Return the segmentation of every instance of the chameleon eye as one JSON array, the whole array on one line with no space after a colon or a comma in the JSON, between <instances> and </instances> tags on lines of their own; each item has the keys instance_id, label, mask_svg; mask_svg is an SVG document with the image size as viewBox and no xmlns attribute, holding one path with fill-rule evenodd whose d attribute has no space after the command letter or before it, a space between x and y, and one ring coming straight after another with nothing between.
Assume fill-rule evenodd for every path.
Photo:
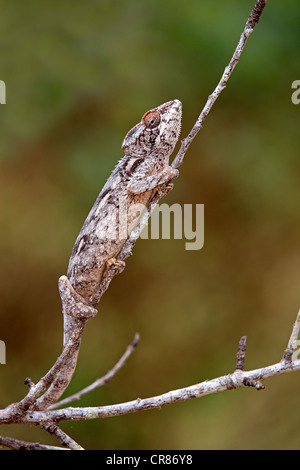
<instances>
[{"instance_id":1,"label":"chameleon eye","mask_svg":"<svg viewBox=\"0 0 300 470\"><path fill-rule=\"evenodd\" d=\"M160 118L160 113L157 111L149 111L143 116L142 121L143 123L146 127L151 129L157 127L159 124L161 119Z\"/></svg>"}]
</instances>

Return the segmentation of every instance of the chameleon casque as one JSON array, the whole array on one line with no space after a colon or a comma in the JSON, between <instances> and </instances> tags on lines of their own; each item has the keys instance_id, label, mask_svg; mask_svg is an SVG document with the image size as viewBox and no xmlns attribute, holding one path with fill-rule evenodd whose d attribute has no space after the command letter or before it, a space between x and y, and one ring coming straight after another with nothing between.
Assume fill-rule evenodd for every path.
<instances>
[{"instance_id":1,"label":"chameleon casque","mask_svg":"<svg viewBox=\"0 0 300 470\"><path fill-rule=\"evenodd\" d=\"M182 106L180 100L174 100L165 103L145 113L140 122L133 127L126 135L122 145L125 155L119 162L111 174L95 202L84 223L75 243L69 262L67 276L75 291L88 303L90 298L99 286L106 270L121 250L130 232L136 224L141 213L158 187L178 176L179 171L169 166L169 158L174 149L180 133L182 110Z\"/></svg>"}]
</instances>

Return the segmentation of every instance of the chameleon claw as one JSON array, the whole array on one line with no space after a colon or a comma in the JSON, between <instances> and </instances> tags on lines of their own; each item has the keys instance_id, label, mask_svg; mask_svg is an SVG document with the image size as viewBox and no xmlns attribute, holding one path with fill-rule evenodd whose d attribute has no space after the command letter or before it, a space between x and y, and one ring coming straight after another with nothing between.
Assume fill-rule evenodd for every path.
<instances>
[{"instance_id":1,"label":"chameleon claw","mask_svg":"<svg viewBox=\"0 0 300 470\"><path fill-rule=\"evenodd\" d=\"M161 196L164 197L173 189L174 185L174 184L170 182L168 183L162 188L162 186L159 186L155 189L158 191L162 191L162 192Z\"/></svg>"},{"instance_id":2,"label":"chameleon claw","mask_svg":"<svg viewBox=\"0 0 300 470\"><path fill-rule=\"evenodd\" d=\"M170 182L168 183L167 184L165 188L165 190L169 191L168 192L172 190L174 186L174 184Z\"/></svg>"},{"instance_id":3,"label":"chameleon claw","mask_svg":"<svg viewBox=\"0 0 300 470\"><path fill-rule=\"evenodd\" d=\"M125 267L125 262L120 260L118 260L115 258L110 258L110 259L106 261L107 267L108 268L112 267L110 266L115 266L120 273Z\"/></svg>"},{"instance_id":4,"label":"chameleon claw","mask_svg":"<svg viewBox=\"0 0 300 470\"><path fill-rule=\"evenodd\" d=\"M116 264L116 258L111 258L108 260L107 261L108 268L109 267L113 265Z\"/></svg>"}]
</instances>

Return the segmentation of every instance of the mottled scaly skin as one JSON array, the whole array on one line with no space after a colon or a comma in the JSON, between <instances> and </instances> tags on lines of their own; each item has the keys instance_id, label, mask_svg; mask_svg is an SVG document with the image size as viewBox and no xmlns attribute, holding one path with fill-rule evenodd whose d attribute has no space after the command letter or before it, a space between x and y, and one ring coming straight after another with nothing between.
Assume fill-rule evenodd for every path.
<instances>
[{"instance_id":1,"label":"mottled scaly skin","mask_svg":"<svg viewBox=\"0 0 300 470\"><path fill-rule=\"evenodd\" d=\"M149 201L155 189L160 185L169 181L178 176L178 171L169 166L169 158L179 137L181 124L182 107L180 100L174 100L163 104L149 111L142 117L141 122L132 128L126 135L122 145L125 155L119 162L108 179L93 206L77 238L70 258L67 275L73 287L87 302L99 286L109 262L118 255L127 238L129 233L136 224L142 210Z\"/></svg>"}]
</instances>

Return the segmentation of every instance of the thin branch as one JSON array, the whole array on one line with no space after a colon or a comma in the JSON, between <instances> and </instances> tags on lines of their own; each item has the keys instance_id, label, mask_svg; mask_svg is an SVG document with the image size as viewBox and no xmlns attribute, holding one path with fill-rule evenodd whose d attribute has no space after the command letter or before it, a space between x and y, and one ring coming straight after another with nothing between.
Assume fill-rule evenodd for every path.
<instances>
[{"instance_id":1,"label":"thin branch","mask_svg":"<svg viewBox=\"0 0 300 470\"><path fill-rule=\"evenodd\" d=\"M258 0L252 10L248 18L244 29L240 37L240 39L232 57L223 74L217 86L210 96L209 96L205 105L194 126L186 138L182 140L180 149L173 161L172 166L174 168L179 168L183 162L186 151L193 140L203 126L203 123L216 100L225 88L230 77L239 60L248 39L259 21L264 8L266 6L267 0Z\"/></svg>"},{"instance_id":2,"label":"thin branch","mask_svg":"<svg viewBox=\"0 0 300 470\"><path fill-rule=\"evenodd\" d=\"M64 448L55 446L45 445L38 443L33 443L16 439L8 437L2 436L0 436L0 445L3 446L7 447L13 450L70 450Z\"/></svg>"},{"instance_id":3,"label":"thin branch","mask_svg":"<svg viewBox=\"0 0 300 470\"><path fill-rule=\"evenodd\" d=\"M239 344L236 357L237 357L236 370L244 370L245 366L245 359L247 342L247 338L246 336L242 336L239 342Z\"/></svg>"},{"instance_id":4,"label":"thin branch","mask_svg":"<svg viewBox=\"0 0 300 470\"><path fill-rule=\"evenodd\" d=\"M160 408L168 404L184 401L193 398L199 398L207 395L252 385L258 390L265 388L261 381L274 376L298 370L300 370L300 360L288 362L282 361L269 366L249 371L245 371L241 369L237 369L232 373L211 380L207 380L198 384L175 390L156 396L144 399L138 399L124 403L97 407L67 408L56 410L49 410L41 412L37 411L28 411L22 418L21 423L38 424L40 421L45 420L56 423L69 420L78 421L118 416L145 410Z\"/></svg>"},{"instance_id":5,"label":"thin branch","mask_svg":"<svg viewBox=\"0 0 300 470\"><path fill-rule=\"evenodd\" d=\"M138 333L136 333L131 343L127 347L123 355L122 356L110 371L107 372L103 377L99 378L90 385L78 392L56 403L47 409L56 409L62 406L75 400L80 400L82 396L108 383L125 364L128 359L137 347L140 338Z\"/></svg>"},{"instance_id":6,"label":"thin branch","mask_svg":"<svg viewBox=\"0 0 300 470\"><path fill-rule=\"evenodd\" d=\"M299 311L296 320L294 324L292 332L286 349L283 356L283 361L286 362L290 363L292 360L293 353L294 353L297 347L297 341L299 336L300 328L300 309Z\"/></svg>"},{"instance_id":7,"label":"thin branch","mask_svg":"<svg viewBox=\"0 0 300 470\"><path fill-rule=\"evenodd\" d=\"M47 431L51 435L55 436L62 445L67 447L72 450L84 450L84 448L82 447L63 431L58 425L54 423L49 422L46 424L41 425L41 427Z\"/></svg>"}]
</instances>

